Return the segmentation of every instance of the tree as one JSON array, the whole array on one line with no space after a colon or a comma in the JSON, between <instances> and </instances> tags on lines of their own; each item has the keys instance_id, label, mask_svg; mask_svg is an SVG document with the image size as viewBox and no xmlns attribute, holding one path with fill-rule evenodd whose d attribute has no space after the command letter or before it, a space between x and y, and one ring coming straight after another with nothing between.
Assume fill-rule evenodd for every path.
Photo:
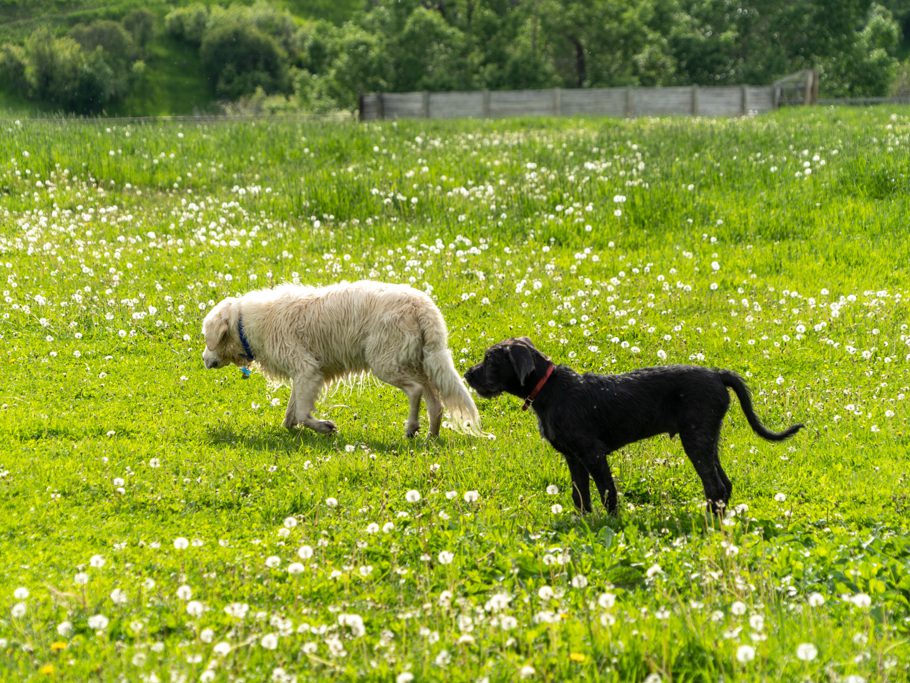
<instances>
[{"instance_id":1,"label":"tree","mask_svg":"<svg viewBox=\"0 0 910 683\"><path fill-rule=\"evenodd\" d=\"M509 45L505 64L501 73L502 78L493 85L517 89L553 87L559 83L559 78L554 65L548 42L544 40L539 19L535 16L529 16L512 42Z\"/></svg>"},{"instance_id":2,"label":"tree","mask_svg":"<svg viewBox=\"0 0 910 683\"><path fill-rule=\"evenodd\" d=\"M203 68L217 96L232 99L253 93L260 86L265 93L290 92L290 85L285 54L274 39L254 26L231 16L205 32L200 49Z\"/></svg>"},{"instance_id":3,"label":"tree","mask_svg":"<svg viewBox=\"0 0 910 683\"><path fill-rule=\"evenodd\" d=\"M141 8L132 11L124 17L123 22L124 27L131 35L135 45L143 51L155 32L155 16L149 9Z\"/></svg>"},{"instance_id":4,"label":"tree","mask_svg":"<svg viewBox=\"0 0 910 683\"><path fill-rule=\"evenodd\" d=\"M394 42L393 60L395 65L394 88L401 91L418 90L445 90L470 89L474 84L467 60L468 47L464 34L445 20L439 12L417 7L408 18L400 34Z\"/></svg>"},{"instance_id":5,"label":"tree","mask_svg":"<svg viewBox=\"0 0 910 683\"><path fill-rule=\"evenodd\" d=\"M26 63L25 78L30 96L75 113L88 114L101 112L115 95L113 72L105 60L103 49L99 47L88 53L71 37L53 38L47 29L39 29L27 39L24 49Z\"/></svg>"},{"instance_id":6,"label":"tree","mask_svg":"<svg viewBox=\"0 0 910 683\"><path fill-rule=\"evenodd\" d=\"M7 43L0 47L0 85L11 91L25 94L27 90L26 69L26 56L25 51L21 46Z\"/></svg>"},{"instance_id":7,"label":"tree","mask_svg":"<svg viewBox=\"0 0 910 683\"><path fill-rule=\"evenodd\" d=\"M210 19L210 9L205 5L197 3L188 6L176 8L167 14L165 18L166 31L175 38L197 46L201 44Z\"/></svg>"},{"instance_id":8,"label":"tree","mask_svg":"<svg viewBox=\"0 0 910 683\"><path fill-rule=\"evenodd\" d=\"M894 56L899 42L900 29L890 11L881 5L873 4L870 9L867 22L857 34L857 38L846 52L834 55L822 62L822 76L826 91L837 95L856 96L882 96L888 94L889 88L897 73L899 62Z\"/></svg>"},{"instance_id":9,"label":"tree","mask_svg":"<svg viewBox=\"0 0 910 683\"><path fill-rule=\"evenodd\" d=\"M332 62L325 77L325 93L343 109L354 109L357 105L359 93L381 91L389 89L388 64L384 42L378 35L368 32L352 23L346 23L337 35L334 52L337 56Z\"/></svg>"}]
</instances>

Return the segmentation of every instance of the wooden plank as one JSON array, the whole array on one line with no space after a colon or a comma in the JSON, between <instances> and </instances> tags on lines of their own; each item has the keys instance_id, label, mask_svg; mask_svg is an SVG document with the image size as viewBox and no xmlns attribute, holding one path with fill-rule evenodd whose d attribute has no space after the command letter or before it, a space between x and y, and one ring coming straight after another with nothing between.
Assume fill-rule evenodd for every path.
<instances>
[{"instance_id":1,"label":"wooden plank","mask_svg":"<svg viewBox=\"0 0 910 683\"><path fill-rule=\"evenodd\" d=\"M484 103L485 97L482 91L454 92L435 92L429 94L428 111L431 118L447 119L456 118L485 118Z\"/></svg>"},{"instance_id":2,"label":"wooden plank","mask_svg":"<svg viewBox=\"0 0 910 683\"><path fill-rule=\"evenodd\" d=\"M627 91L623 88L610 88L606 89L580 89L562 90L560 99L561 111L563 115L594 115L623 117L626 112L625 99Z\"/></svg>"},{"instance_id":3,"label":"wooden plank","mask_svg":"<svg viewBox=\"0 0 910 683\"><path fill-rule=\"evenodd\" d=\"M414 92L410 93L383 93L383 102L384 118L392 120L400 118L418 118L422 117L423 104L423 95L419 92Z\"/></svg>"},{"instance_id":4,"label":"wooden plank","mask_svg":"<svg viewBox=\"0 0 910 683\"><path fill-rule=\"evenodd\" d=\"M372 93L361 95L360 99L359 116L361 121L380 120L379 99L379 95Z\"/></svg>"},{"instance_id":5,"label":"wooden plank","mask_svg":"<svg viewBox=\"0 0 910 683\"><path fill-rule=\"evenodd\" d=\"M635 115L648 116L683 115L689 114L691 110L691 87L688 86L635 88Z\"/></svg>"},{"instance_id":6,"label":"wooden plank","mask_svg":"<svg viewBox=\"0 0 910 683\"><path fill-rule=\"evenodd\" d=\"M709 87L699 87L699 102L700 114L706 116L734 116L742 114L742 90L737 86L711 86Z\"/></svg>"},{"instance_id":7,"label":"wooden plank","mask_svg":"<svg viewBox=\"0 0 910 683\"><path fill-rule=\"evenodd\" d=\"M555 115L553 90L527 90L523 91L506 90L502 91L491 91L490 96L490 117L527 116L536 116L541 115L550 116Z\"/></svg>"},{"instance_id":8,"label":"wooden plank","mask_svg":"<svg viewBox=\"0 0 910 683\"><path fill-rule=\"evenodd\" d=\"M773 86L747 86L749 114L754 113L761 113L773 110L775 107L775 95Z\"/></svg>"}]
</instances>

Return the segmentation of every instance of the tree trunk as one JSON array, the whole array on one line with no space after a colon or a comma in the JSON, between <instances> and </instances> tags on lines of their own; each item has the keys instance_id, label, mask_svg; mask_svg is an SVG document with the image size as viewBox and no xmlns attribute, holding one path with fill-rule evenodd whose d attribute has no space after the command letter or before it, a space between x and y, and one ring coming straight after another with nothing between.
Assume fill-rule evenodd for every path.
<instances>
[{"instance_id":1,"label":"tree trunk","mask_svg":"<svg viewBox=\"0 0 910 683\"><path fill-rule=\"evenodd\" d=\"M584 87L586 79L586 61L584 47L580 40L573 36L570 40L575 49L575 57L577 80L577 87Z\"/></svg>"}]
</instances>

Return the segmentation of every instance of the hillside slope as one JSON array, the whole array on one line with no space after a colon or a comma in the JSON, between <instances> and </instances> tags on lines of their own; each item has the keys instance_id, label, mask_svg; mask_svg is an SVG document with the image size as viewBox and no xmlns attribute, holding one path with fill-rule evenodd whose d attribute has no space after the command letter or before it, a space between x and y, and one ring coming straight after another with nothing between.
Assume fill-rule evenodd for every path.
<instances>
[{"instance_id":1,"label":"hillside slope","mask_svg":"<svg viewBox=\"0 0 910 683\"><path fill-rule=\"evenodd\" d=\"M227 6L233 4L251 5L264 0L232 0L225 2L209 0L114 0L107 2L99 0L0 0L0 45L7 43L21 44L37 29L45 27L62 36L74 25L103 19L120 20L135 9L149 9L160 19L155 34L147 47L145 80L140 92L133 93L107 114L124 115L170 115L189 114L212 109L214 102L213 94L204 76L197 51L169 38L163 31L164 18L173 8L198 3ZM287 10L302 21L320 19L341 24L352 17L363 5L363 0L282 0L267 4ZM36 115L51 110L38 103L26 100L17 94L6 91L0 85L0 110L13 115Z\"/></svg>"}]
</instances>

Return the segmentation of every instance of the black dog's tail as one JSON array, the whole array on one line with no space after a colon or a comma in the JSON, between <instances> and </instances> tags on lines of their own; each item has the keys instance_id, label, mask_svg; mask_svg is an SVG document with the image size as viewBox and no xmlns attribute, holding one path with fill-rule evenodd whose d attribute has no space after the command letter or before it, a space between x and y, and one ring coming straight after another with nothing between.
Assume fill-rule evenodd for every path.
<instances>
[{"instance_id":1,"label":"black dog's tail","mask_svg":"<svg viewBox=\"0 0 910 683\"><path fill-rule=\"evenodd\" d=\"M719 370L718 374L724 384L733 389L739 399L743 411L751 428L760 436L770 441L783 441L796 433L805 425L796 424L781 432L773 432L767 429L760 421L753 409L749 390L742 378L734 372L726 370Z\"/></svg>"}]
</instances>

